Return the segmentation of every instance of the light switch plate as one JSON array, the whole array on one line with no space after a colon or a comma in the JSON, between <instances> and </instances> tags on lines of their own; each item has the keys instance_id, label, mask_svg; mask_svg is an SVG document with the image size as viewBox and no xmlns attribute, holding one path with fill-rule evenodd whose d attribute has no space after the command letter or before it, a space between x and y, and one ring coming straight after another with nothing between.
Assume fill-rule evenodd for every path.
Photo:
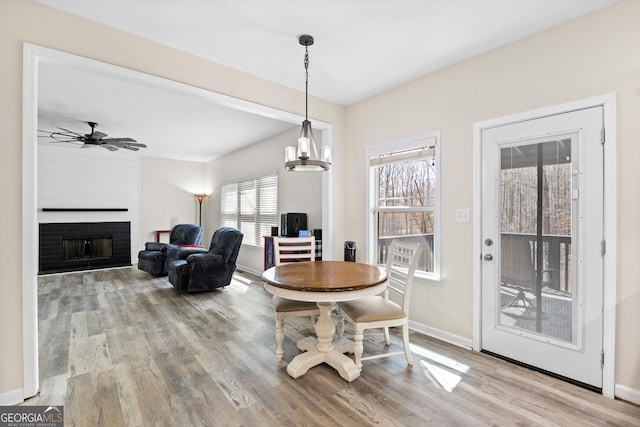
<instances>
[{"instance_id":1,"label":"light switch plate","mask_svg":"<svg viewBox=\"0 0 640 427\"><path fill-rule=\"evenodd\" d=\"M469 209L456 209L456 222L470 222L470 213Z\"/></svg>"}]
</instances>

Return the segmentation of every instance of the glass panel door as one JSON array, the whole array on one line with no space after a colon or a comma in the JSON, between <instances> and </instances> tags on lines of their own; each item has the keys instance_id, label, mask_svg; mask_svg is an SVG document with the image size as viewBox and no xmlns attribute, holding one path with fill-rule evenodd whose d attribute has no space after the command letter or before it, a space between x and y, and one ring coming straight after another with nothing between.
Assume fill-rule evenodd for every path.
<instances>
[{"instance_id":1,"label":"glass panel door","mask_svg":"<svg viewBox=\"0 0 640 427\"><path fill-rule=\"evenodd\" d=\"M573 324L576 317L574 300L571 286L573 273L571 259L572 250L573 204L572 191L575 186L572 170L572 141L576 137L565 136L539 142L504 147L500 149L500 223L501 269L499 313L500 324L505 327L514 328L546 337L572 343L574 335Z\"/></svg>"}]
</instances>

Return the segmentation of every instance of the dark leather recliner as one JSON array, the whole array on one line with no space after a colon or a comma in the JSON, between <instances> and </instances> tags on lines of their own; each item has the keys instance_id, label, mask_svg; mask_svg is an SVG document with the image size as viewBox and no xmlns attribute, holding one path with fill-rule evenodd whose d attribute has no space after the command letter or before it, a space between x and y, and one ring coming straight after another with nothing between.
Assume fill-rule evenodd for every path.
<instances>
[{"instance_id":1,"label":"dark leather recliner","mask_svg":"<svg viewBox=\"0 0 640 427\"><path fill-rule=\"evenodd\" d=\"M229 285L236 267L236 262L242 242L243 234L234 228L224 227L215 231L212 238L209 252L196 251L188 248L183 248L178 251L178 259L171 262L168 269L169 280L176 290L190 292L201 292L211 290Z\"/></svg>"},{"instance_id":2,"label":"dark leather recliner","mask_svg":"<svg viewBox=\"0 0 640 427\"><path fill-rule=\"evenodd\" d=\"M203 228L197 225L191 224L178 224L171 230L169 238L170 243L148 242L145 245L145 249L139 252L138 257L138 268L151 274L159 276L167 275L169 263L177 258L178 254L178 250L180 246L196 246L200 244L203 236Z\"/></svg>"}]
</instances>

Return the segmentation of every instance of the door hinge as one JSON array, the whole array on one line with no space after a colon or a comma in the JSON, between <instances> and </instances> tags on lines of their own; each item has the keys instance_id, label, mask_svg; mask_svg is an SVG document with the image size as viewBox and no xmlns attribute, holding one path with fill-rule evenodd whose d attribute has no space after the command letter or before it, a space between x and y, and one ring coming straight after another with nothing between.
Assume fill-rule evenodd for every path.
<instances>
[{"instance_id":1,"label":"door hinge","mask_svg":"<svg viewBox=\"0 0 640 427\"><path fill-rule=\"evenodd\" d=\"M602 240L601 245L601 255L604 256L605 256L606 252L606 241L604 240Z\"/></svg>"},{"instance_id":2,"label":"door hinge","mask_svg":"<svg viewBox=\"0 0 640 427\"><path fill-rule=\"evenodd\" d=\"M601 351L601 367L604 367L604 360L605 356L604 351Z\"/></svg>"},{"instance_id":3,"label":"door hinge","mask_svg":"<svg viewBox=\"0 0 640 427\"><path fill-rule=\"evenodd\" d=\"M604 144L605 142L605 128L602 128L601 131L601 144Z\"/></svg>"}]
</instances>

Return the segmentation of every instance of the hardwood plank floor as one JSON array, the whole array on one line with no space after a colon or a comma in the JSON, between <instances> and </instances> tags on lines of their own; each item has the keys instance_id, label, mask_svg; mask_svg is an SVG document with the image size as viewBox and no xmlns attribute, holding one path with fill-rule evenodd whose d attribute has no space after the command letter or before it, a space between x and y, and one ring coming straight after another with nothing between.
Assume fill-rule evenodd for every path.
<instances>
[{"instance_id":1,"label":"hardwood plank floor","mask_svg":"<svg viewBox=\"0 0 640 427\"><path fill-rule=\"evenodd\" d=\"M403 356L366 361L361 376L350 384L324 364L295 380L286 373L286 363L276 364L271 297L263 289L260 278L238 271L231 285L222 290L199 294L177 294L165 278L153 277L132 267L117 269L44 276L39 278L39 330L41 393L24 404L29 405L64 405L66 426L458 426L563 426L640 425L640 407L611 399L484 354L473 352L415 333L411 333L415 366L407 366ZM291 360L297 353L294 341L311 333L307 318L287 319L284 360ZM365 352L385 350L382 338L372 337L365 341ZM396 331L390 351L400 350L401 341Z\"/></svg>"}]
</instances>

